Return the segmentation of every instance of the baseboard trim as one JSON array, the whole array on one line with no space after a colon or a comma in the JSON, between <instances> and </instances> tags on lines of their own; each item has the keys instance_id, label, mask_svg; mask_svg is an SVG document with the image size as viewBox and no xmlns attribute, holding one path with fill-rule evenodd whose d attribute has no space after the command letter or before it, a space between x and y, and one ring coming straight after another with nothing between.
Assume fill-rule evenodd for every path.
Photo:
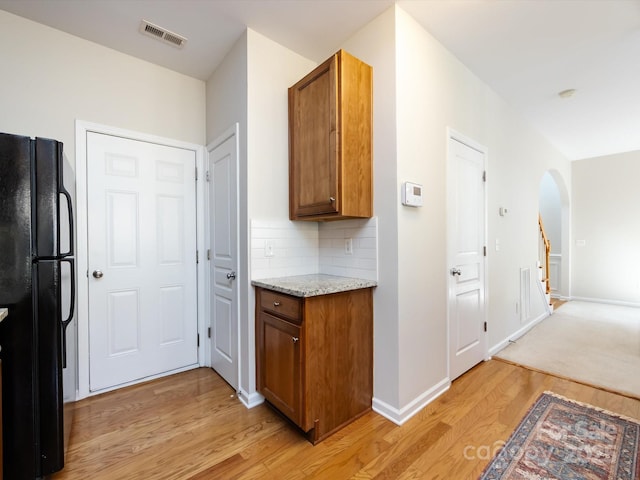
<instances>
[{"instance_id":1,"label":"baseboard trim","mask_svg":"<svg viewBox=\"0 0 640 480\"><path fill-rule=\"evenodd\" d=\"M511 335L489 349L489 355L493 356L507 346L511 342L516 340L526 334L529 330L546 318L550 316L548 312L544 312Z\"/></svg>"},{"instance_id":2,"label":"baseboard trim","mask_svg":"<svg viewBox=\"0 0 640 480\"><path fill-rule=\"evenodd\" d=\"M423 393L401 409L394 407L381 400L374 397L372 404L372 409L377 413L383 416L397 425L402 425L408 420L416 414L423 408L449 389L451 384L450 378L445 378L433 387Z\"/></svg>"},{"instance_id":3,"label":"baseboard trim","mask_svg":"<svg viewBox=\"0 0 640 480\"><path fill-rule=\"evenodd\" d=\"M595 303L607 304L612 305L634 307L640 307L640 302L631 302L623 301L608 299L595 298L585 297L580 297L572 296L569 300L581 301Z\"/></svg>"},{"instance_id":4,"label":"baseboard trim","mask_svg":"<svg viewBox=\"0 0 640 480\"><path fill-rule=\"evenodd\" d=\"M244 404L247 409L253 408L263 403L264 403L265 399L262 395L257 392L251 393L253 394L248 394L243 391L238 391L238 397L243 404Z\"/></svg>"}]
</instances>

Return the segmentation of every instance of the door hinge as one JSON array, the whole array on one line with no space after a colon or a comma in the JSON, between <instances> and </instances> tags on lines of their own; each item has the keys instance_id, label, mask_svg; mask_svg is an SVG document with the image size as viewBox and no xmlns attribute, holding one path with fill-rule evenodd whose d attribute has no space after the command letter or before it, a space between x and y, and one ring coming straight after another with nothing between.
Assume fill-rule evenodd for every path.
<instances>
[{"instance_id":1,"label":"door hinge","mask_svg":"<svg viewBox=\"0 0 640 480\"><path fill-rule=\"evenodd\" d=\"M485 320L484 325L484 332L487 332L487 323Z\"/></svg>"},{"instance_id":2,"label":"door hinge","mask_svg":"<svg viewBox=\"0 0 640 480\"><path fill-rule=\"evenodd\" d=\"M196 166L195 171L195 179L197 182L198 178L198 170Z\"/></svg>"},{"instance_id":3,"label":"door hinge","mask_svg":"<svg viewBox=\"0 0 640 480\"><path fill-rule=\"evenodd\" d=\"M199 261L199 252L197 249L196 254L196 262L198 265Z\"/></svg>"},{"instance_id":4,"label":"door hinge","mask_svg":"<svg viewBox=\"0 0 640 480\"><path fill-rule=\"evenodd\" d=\"M210 249L207 249L207 260L211 260L211 253Z\"/></svg>"},{"instance_id":5,"label":"door hinge","mask_svg":"<svg viewBox=\"0 0 640 480\"><path fill-rule=\"evenodd\" d=\"M487 257L485 256L487 256L487 247L485 246L483 246L483 256Z\"/></svg>"},{"instance_id":6,"label":"door hinge","mask_svg":"<svg viewBox=\"0 0 640 480\"><path fill-rule=\"evenodd\" d=\"M197 334L197 347L201 346L200 345L200 336L201 335Z\"/></svg>"},{"instance_id":7,"label":"door hinge","mask_svg":"<svg viewBox=\"0 0 640 480\"><path fill-rule=\"evenodd\" d=\"M210 172L208 171L206 171L205 178L208 183L210 180Z\"/></svg>"},{"instance_id":8,"label":"door hinge","mask_svg":"<svg viewBox=\"0 0 640 480\"><path fill-rule=\"evenodd\" d=\"M207 332L208 334L208 338L211 338L211 327L208 327Z\"/></svg>"},{"instance_id":9,"label":"door hinge","mask_svg":"<svg viewBox=\"0 0 640 480\"><path fill-rule=\"evenodd\" d=\"M484 171L483 172L482 178L483 182L486 182L487 180L486 170Z\"/></svg>"}]
</instances>

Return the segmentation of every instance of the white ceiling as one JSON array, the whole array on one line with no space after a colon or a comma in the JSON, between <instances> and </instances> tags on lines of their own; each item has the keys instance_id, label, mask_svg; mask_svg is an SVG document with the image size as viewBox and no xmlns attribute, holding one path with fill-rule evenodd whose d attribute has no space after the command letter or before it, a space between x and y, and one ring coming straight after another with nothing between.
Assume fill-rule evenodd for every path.
<instances>
[{"instance_id":1,"label":"white ceiling","mask_svg":"<svg viewBox=\"0 0 640 480\"><path fill-rule=\"evenodd\" d=\"M571 160L640 149L640 0L396 0L397 4L412 16L478 76L524 116ZM207 79L247 26L308 58L320 62L340 47L347 38L393 4L391 0L0 0L0 8L92 41L203 80ZM185 48L179 50L137 33L142 18L188 38ZM573 98L561 99L556 93L569 88L578 89Z\"/></svg>"}]
</instances>

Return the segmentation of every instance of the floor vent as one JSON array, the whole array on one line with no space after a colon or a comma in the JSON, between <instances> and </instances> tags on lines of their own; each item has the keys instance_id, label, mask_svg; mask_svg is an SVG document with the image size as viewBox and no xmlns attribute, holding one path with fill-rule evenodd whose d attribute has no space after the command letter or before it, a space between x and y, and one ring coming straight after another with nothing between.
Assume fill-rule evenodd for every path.
<instances>
[{"instance_id":1,"label":"floor vent","mask_svg":"<svg viewBox=\"0 0 640 480\"><path fill-rule=\"evenodd\" d=\"M142 20L140 26L139 31L146 35L157 39L163 42L178 48L182 48L187 41L187 38L156 25L145 20Z\"/></svg>"}]
</instances>

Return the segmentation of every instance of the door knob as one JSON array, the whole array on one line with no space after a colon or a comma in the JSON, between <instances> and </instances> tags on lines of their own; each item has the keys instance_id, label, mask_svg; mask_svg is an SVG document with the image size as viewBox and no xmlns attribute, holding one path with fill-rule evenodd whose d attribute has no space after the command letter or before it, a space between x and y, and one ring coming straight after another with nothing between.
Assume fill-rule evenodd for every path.
<instances>
[{"instance_id":1,"label":"door knob","mask_svg":"<svg viewBox=\"0 0 640 480\"><path fill-rule=\"evenodd\" d=\"M450 272L452 276L461 275L462 272L461 271L459 268L455 268L455 267L451 269Z\"/></svg>"},{"instance_id":2,"label":"door knob","mask_svg":"<svg viewBox=\"0 0 640 480\"><path fill-rule=\"evenodd\" d=\"M231 280L235 280L236 278L236 273L232 271L232 272L226 274L226 278Z\"/></svg>"},{"instance_id":3,"label":"door knob","mask_svg":"<svg viewBox=\"0 0 640 480\"><path fill-rule=\"evenodd\" d=\"M98 279L102 278L104 274L103 273L101 270L94 270L92 274L94 278Z\"/></svg>"}]
</instances>

